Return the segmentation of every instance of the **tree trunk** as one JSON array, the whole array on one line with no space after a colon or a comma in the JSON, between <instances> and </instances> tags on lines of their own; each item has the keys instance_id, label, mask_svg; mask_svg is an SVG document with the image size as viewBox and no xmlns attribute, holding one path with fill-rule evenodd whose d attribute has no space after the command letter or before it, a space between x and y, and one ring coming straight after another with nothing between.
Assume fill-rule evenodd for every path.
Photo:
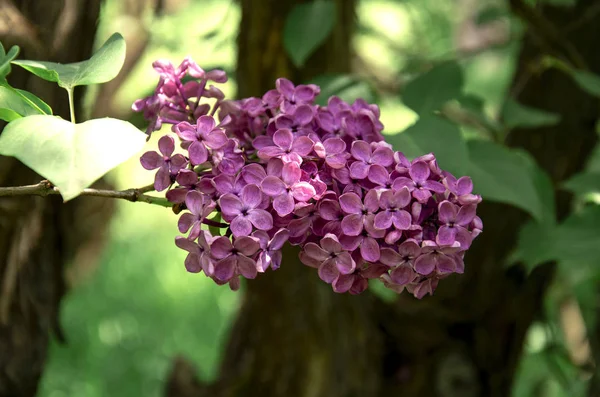
<instances>
[{"instance_id":1,"label":"tree trunk","mask_svg":"<svg viewBox=\"0 0 600 397\"><path fill-rule=\"evenodd\" d=\"M60 340L64 340L59 324L59 305L65 291L64 266L83 247L88 253L97 251L107 219L113 204L101 199L79 199L64 205L59 197L19 197L15 198L0 198L0 397L26 397L35 395L46 358L47 348L51 331ZM20 58L47 60L58 62L74 62L88 58L91 54L96 32L101 0L55 0L51 1L27 0L0 0L0 39L7 49L15 43L21 47ZM67 93L55 84L43 81L18 67L14 67L8 79L13 86L31 91L46 101L53 108L54 113L69 120ZM42 178L13 158L0 157L0 186L12 186L25 185L39 182ZM81 91L76 91L76 108L81 115Z\"/></svg>"},{"instance_id":2,"label":"tree trunk","mask_svg":"<svg viewBox=\"0 0 600 397\"><path fill-rule=\"evenodd\" d=\"M515 208L485 201L479 208L486 230L477 240L466 257L466 274L444 280L434 296L418 301L405 294L392 304L383 303L367 292L359 297L334 294L313 271L297 262L295 252L287 250L281 270L265 274L247 283L247 291L225 355L219 380L207 388L196 387L195 392L180 392L170 389L168 396L303 396L320 397L404 395L414 397L498 397L509 396L527 328L540 313L544 294L554 272L553 263L543 264L527 276L520 267L505 268L505 260L515 244L519 228L528 220L527 214ZM531 63L550 50L552 54L571 60L573 48L591 71L600 74L600 54L588 37L597 37L600 32L600 15L579 21L570 31L563 28L580 19L593 0L580 0L573 9L544 7L534 12L557 31L564 32L564 42L540 41L536 23L526 35L513 85L516 98L520 103L561 114L562 120L557 126L512 131L508 139L509 146L527 149L550 175L555 185L581 169L596 140L595 125L599 102L582 91L563 73L551 70L531 76ZM325 45L311 58L304 71L292 67L281 45L281 31L285 15L296 1L284 2L242 0L242 20L239 41L238 80L241 96L259 95L272 87L276 78L286 76L298 83L324 72L347 72L351 63L350 39L353 25L353 3L337 0L338 14L335 32ZM557 193L558 217L564 217L569 207L570 197ZM518 0L511 4L520 15L522 10L532 11Z\"/></svg>"}]
</instances>

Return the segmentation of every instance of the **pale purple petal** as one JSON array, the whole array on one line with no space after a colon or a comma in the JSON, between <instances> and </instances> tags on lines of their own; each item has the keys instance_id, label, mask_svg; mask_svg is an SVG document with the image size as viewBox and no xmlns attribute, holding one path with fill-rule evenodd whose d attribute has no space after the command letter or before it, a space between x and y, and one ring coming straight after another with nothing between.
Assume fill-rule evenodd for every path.
<instances>
[{"instance_id":1,"label":"pale purple petal","mask_svg":"<svg viewBox=\"0 0 600 397\"><path fill-rule=\"evenodd\" d=\"M370 161L371 157L371 149L370 144L364 141L356 141L352 143L351 152L354 158L361 161L366 163L366 162Z\"/></svg>"},{"instance_id":2,"label":"pale purple petal","mask_svg":"<svg viewBox=\"0 0 600 397\"><path fill-rule=\"evenodd\" d=\"M255 208L259 206L262 201L262 193L259 187L253 184L249 184L244 187L241 192L241 199L244 204L247 208Z\"/></svg>"},{"instance_id":3,"label":"pale purple petal","mask_svg":"<svg viewBox=\"0 0 600 397\"><path fill-rule=\"evenodd\" d=\"M166 136L162 136L159 140L158 145L160 151L164 156L169 157L173 154L175 146L174 145L174 140L171 136L167 135L164 135Z\"/></svg>"},{"instance_id":4,"label":"pale purple petal","mask_svg":"<svg viewBox=\"0 0 600 397\"><path fill-rule=\"evenodd\" d=\"M291 149L293 140L293 136L292 132L288 129L278 129L273 136L273 140L276 145L285 150Z\"/></svg>"},{"instance_id":5,"label":"pale purple petal","mask_svg":"<svg viewBox=\"0 0 600 397\"><path fill-rule=\"evenodd\" d=\"M363 229L363 225L364 219L362 214L352 214L343 218L341 222L341 227L344 234L350 236L356 236L360 235Z\"/></svg>"},{"instance_id":6,"label":"pale purple petal","mask_svg":"<svg viewBox=\"0 0 600 397\"><path fill-rule=\"evenodd\" d=\"M412 164L409 170L410 177L416 182L422 183L422 182L426 181L430 174L430 170L428 166L425 162L421 161L417 161Z\"/></svg>"},{"instance_id":7,"label":"pale purple petal","mask_svg":"<svg viewBox=\"0 0 600 397\"><path fill-rule=\"evenodd\" d=\"M452 245L456 240L457 229L454 227L450 227L445 225L440 227L437 234L436 239L437 244L441 246L444 245Z\"/></svg>"},{"instance_id":8,"label":"pale purple petal","mask_svg":"<svg viewBox=\"0 0 600 397\"><path fill-rule=\"evenodd\" d=\"M458 225L465 226L469 225L476 216L476 205L470 204L472 205L465 205L460 208L456 217L456 222Z\"/></svg>"},{"instance_id":9,"label":"pale purple petal","mask_svg":"<svg viewBox=\"0 0 600 397\"><path fill-rule=\"evenodd\" d=\"M328 252L323 249L318 245L314 243L307 243L304 247L303 251L306 255L312 259L322 262L329 258L330 256L329 252Z\"/></svg>"},{"instance_id":10,"label":"pale purple petal","mask_svg":"<svg viewBox=\"0 0 600 397\"><path fill-rule=\"evenodd\" d=\"M416 272L422 275L428 275L434 271L436 264L436 258L435 260L436 255L431 253L426 253L428 254L423 254L416 258L414 264L414 268Z\"/></svg>"},{"instance_id":11,"label":"pale purple petal","mask_svg":"<svg viewBox=\"0 0 600 397\"><path fill-rule=\"evenodd\" d=\"M255 261L245 256L238 256L237 261L238 270L242 276L248 279L254 279L257 275L257 267Z\"/></svg>"},{"instance_id":12,"label":"pale purple petal","mask_svg":"<svg viewBox=\"0 0 600 397\"><path fill-rule=\"evenodd\" d=\"M163 157L158 153L154 151L150 151L143 154L140 159L140 162L143 168L147 170L152 170L160 167L164 162Z\"/></svg>"},{"instance_id":13,"label":"pale purple petal","mask_svg":"<svg viewBox=\"0 0 600 397\"><path fill-rule=\"evenodd\" d=\"M345 193L339 197L340 205L343 211L349 214L362 214L363 203L357 194L353 193Z\"/></svg>"},{"instance_id":14,"label":"pale purple petal","mask_svg":"<svg viewBox=\"0 0 600 397\"><path fill-rule=\"evenodd\" d=\"M339 272L335 264L335 259L327 259L319 266L318 270L318 274L320 278L324 281L328 283L332 283L338 276Z\"/></svg>"},{"instance_id":15,"label":"pale purple petal","mask_svg":"<svg viewBox=\"0 0 600 397\"><path fill-rule=\"evenodd\" d=\"M286 192L286 186L284 182L280 179L274 176L268 176L262 181L261 185L262 191L266 194L272 197L277 197Z\"/></svg>"},{"instance_id":16,"label":"pale purple petal","mask_svg":"<svg viewBox=\"0 0 600 397\"><path fill-rule=\"evenodd\" d=\"M298 154L303 157L306 157L312 150L314 145L313 141L309 138L305 136L301 136L294 140L292 147L292 151Z\"/></svg>"},{"instance_id":17,"label":"pale purple petal","mask_svg":"<svg viewBox=\"0 0 600 397\"><path fill-rule=\"evenodd\" d=\"M330 253L338 253L342 251L342 247L338 240L336 236L332 234L329 234L325 236L325 237L321 239L320 243L322 248L326 251Z\"/></svg>"},{"instance_id":18,"label":"pale purple petal","mask_svg":"<svg viewBox=\"0 0 600 397\"><path fill-rule=\"evenodd\" d=\"M348 252L341 252L335 259L337 270L342 274L349 274L353 273L356 267L356 263Z\"/></svg>"},{"instance_id":19,"label":"pale purple petal","mask_svg":"<svg viewBox=\"0 0 600 397\"><path fill-rule=\"evenodd\" d=\"M230 228L232 232L235 237L248 236L252 231L252 224L249 219L241 215L238 215L231 221Z\"/></svg>"},{"instance_id":20,"label":"pale purple petal","mask_svg":"<svg viewBox=\"0 0 600 397\"><path fill-rule=\"evenodd\" d=\"M279 216L285 216L293 212L294 208L294 200L293 195L286 193L276 196L273 202L273 208L275 209Z\"/></svg>"},{"instance_id":21,"label":"pale purple petal","mask_svg":"<svg viewBox=\"0 0 600 397\"><path fill-rule=\"evenodd\" d=\"M299 201L304 202L308 201L315 196L316 192L314 187L310 183L306 182L298 182L292 186L291 192L294 198Z\"/></svg>"},{"instance_id":22,"label":"pale purple petal","mask_svg":"<svg viewBox=\"0 0 600 397\"><path fill-rule=\"evenodd\" d=\"M385 265L392 267L399 265L402 261L402 258L400 254L394 250L390 248L382 248L380 251L380 257L379 261Z\"/></svg>"},{"instance_id":23,"label":"pale purple petal","mask_svg":"<svg viewBox=\"0 0 600 397\"><path fill-rule=\"evenodd\" d=\"M412 223L412 218L410 214L406 211L402 210L398 211L393 214L393 223L395 227L399 230L408 230L410 227Z\"/></svg>"},{"instance_id":24,"label":"pale purple petal","mask_svg":"<svg viewBox=\"0 0 600 397\"><path fill-rule=\"evenodd\" d=\"M370 165L360 161L356 161L350 165L350 176L355 179L364 179L368 176L369 168L370 170Z\"/></svg>"},{"instance_id":25,"label":"pale purple petal","mask_svg":"<svg viewBox=\"0 0 600 397\"><path fill-rule=\"evenodd\" d=\"M375 215L374 222L374 227L378 229L385 230L389 228L392 224L392 213L388 211L384 211ZM409 222L410 224L410 219Z\"/></svg>"},{"instance_id":26,"label":"pale purple petal","mask_svg":"<svg viewBox=\"0 0 600 397\"><path fill-rule=\"evenodd\" d=\"M244 255L249 256L253 255L259 250L260 246L258 239L251 237L245 236L241 236L243 237L236 238L233 244L234 248Z\"/></svg>"},{"instance_id":27,"label":"pale purple petal","mask_svg":"<svg viewBox=\"0 0 600 397\"><path fill-rule=\"evenodd\" d=\"M242 213L243 206L244 208L242 201L236 196L230 193L221 196L219 200L219 205L223 214L229 216L236 216Z\"/></svg>"},{"instance_id":28,"label":"pale purple petal","mask_svg":"<svg viewBox=\"0 0 600 397\"><path fill-rule=\"evenodd\" d=\"M232 252L233 247L229 238L222 236L223 237L218 237L214 239L210 245L210 249L211 255L218 259L222 259L228 256Z\"/></svg>"},{"instance_id":29,"label":"pale purple petal","mask_svg":"<svg viewBox=\"0 0 600 397\"><path fill-rule=\"evenodd\" d=\"M379 245L375 239L369 237L365 237L360 247L360 253L363 259L369 262L377 262L380 258L380 252Z\"/></svg>"},{"instance_id":30,"label":"pale purple petal","mask_svg":"<svg viewBox=\"0 0 600 397\"><path fill-rule=\"evenodd\" d=\"M273 228L273 220L272 215L268 212L264 210L260 209L253 209L248 214L248 219L257 229L262 230L269 230Z\"/></svg>"},{"instance_id":31,"label":"pale purple petal","mask_svg":"<svg viewBox=\"0 0 600 397\"><path fill-rule=\"evenodd\" d=\"M237 259L236 256L227 256L227 257L217 262L214 266L214 277L223 282L230 280L233 277L237 263Z\"/></svg>"}]
</instances>

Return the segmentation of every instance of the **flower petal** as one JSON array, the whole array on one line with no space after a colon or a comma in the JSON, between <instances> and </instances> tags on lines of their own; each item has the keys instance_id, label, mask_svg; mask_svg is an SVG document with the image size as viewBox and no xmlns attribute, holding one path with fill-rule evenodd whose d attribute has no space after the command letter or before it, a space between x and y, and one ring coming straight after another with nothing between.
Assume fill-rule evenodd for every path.
<instances>
[{"instance_id":1,"label":"flower petal","mask_svg":"<svg viewBox=\"0 0 600 397\"><path fill-rule=\"evenodd\" d=\"M266 231L273 228L273 219L271 214L265 210L261 209L254 209L248 212L248 219L257 229Z\"/></svg>"},{"instance_id":2,"label":"flower petal","mask_svg":"<svg viewBox=\"0 0 600 397\"><path fill-rule=\"evenodd\" d=\"M339 272L335 264L335 259L327 259L319 266L318 270L318 274L321 279L326 282L330 284L339 276Z\"/></svg>"},{"instance_id":3,"label":"flower petal","mask_svg":"<svg viewBox=\"0 0 600 397\"><path fill-rule=\"evenodd\" d=\"M275 209L279 216L283 217L293 212L294 208L294 199L292 195L288 193L281 194L276 196L273 202L273 208Z\"/></svg>"},{"instance_id":4,"label":"flower petal","mask_svg":"<svg viewBox=\"0 0 600 397\"><path fill-rule=\"evenodd\" d=\"M341 208L345 213L350 214L362 214L363 203L358 195L354 193L346 193L339 196L339 200Z\"/></svg>"},{"instance_id":5,"label":"flower petal","mask_svg":"<svg viewBox=\"0 0 600 397\"><path fill-rule=\"evenodd\" d=\"M360 247L360 253L363 259L369 262L377 262L380 258L380 252L379 245L376 240L370 237L365 237Z\"/></svg>"},{"instance_id":6,"label":"flower petal","mask_svg":"<svg viewBox=\"0 0 600 397\"><path fill-rule=\"evenodd\" d=\"M362 140L358 140L353 142L351 148L351 153L355 159L359 160L366 163L366 162L370 161L372 152L371 149L370 144Z\"/></svg>"},{"instance_id":7,"label":"flower petal","mask_svg":"<svg viewBox=\"0 0 600 397\"><path fill-rule=\"evenodd\" d=\"M234 275L235 269L237 265L237 256L230 255L225 258L217 262L214 266L214 277L218 280L225 282L230 280Z\"/></svg>"},{"instance_id":8,"label":"flower petal","mask_svg":"<svg viewBox=\"0 0 600 397\"><path fill-rule=\"evenodd\" d=\"M164 156L169 157L173 154L175 146L174 145L174 140L171 136L167 135L163 135L159 140L158 145L160 151Z\"/></svg>"},{"instance_id":9,"label":"flower petal","mask_svg":"<svg viewBox=\"0 0 600 397\"><path fill-rule=\"evenodd\" d=\"M261 203L263 198L262 193L260 189L257 185L253 184L249 184L244 187L241 192L241 199L243 203L246 208L254 208L258 207Z\"/></svg>"},{"instance_id":10,"label":"flower petal","mask_svg":"<svg viewBox=\"0 0 600 397\"><path fill-rule=\"evenodd\" d=\"M147 170L152 170L160 167L164 162L163 157L158 153L154 151L148 151L141 156L140 160L141 166Z\"/></svg>"},{"instance_id":11,"label":"flower petal","mask_svg":"<svg viewBox=\"0 0 600 397\"><path fill-rule=\"evenodd\" d=\"M357 236L361 234L363 227L364 218L362 214L352 214L343 218L341 225L342 230L345 235L352 236Z\"/></svg>"},{"instance_id":12,"label":"flower petal","mask_svg":"<svg viewBox=\"0 0 600 397\"><path fill-rule=\"evenodd\" d=\"M219 200L219 205L223 214L227 216L236 216L241 214L243 208L243 204L239 197L238 197L233 194L229 193L222 196Z\"/></svg>"},{"instance_id":13,"label":"flower petal","mask_svg":"<svg viewBox=\"0 0 600 397\"><path fill-rule=\"evenodd\" d=\"M238 256L237 261L237 268L240 274L244 277L248 279L252 279L256 278L257 274L257 266L255 261L245 256Z\"/></svg>"},{"instance_id":14,"label":"flower petal","mask_svg":"<svg viewBox=\"0 0 600 397\"><path fill-rule=\"evenodd\" d=\"M222 236L214 239L210 245L210 249L211 255L217 259L222 259L228 256L231 252L233 248L231 241L226 236Z\"/></svg>"},{"instance_id":15,"label":"flower petal","mask_svg":"<svg viewBox=\"0 0 600 397\"><path fill-rule=\"evenodd\" d=\"M252 224L248 218L242 215L238 215L231 221L230 228L232 232L235 237L246 236L250 235L252 231Z\"/></svg>"},{"instance_id":16,"label":"flower petal","mask_svg":"<svg viewBox=\"0 0 600 397\"><path fill-rule=\"evenodd\" d=\"M273 140L275 144L284 150L288 150L292 148L293 138L294 138L292 132L288 129L278 129L273 136Z\"/></svg>"},{"instance_id":17,"label":"flower petal","mask_svg":"<svg viewBox=\"0 0 600 397\"><path fill-rule=\"evenodd\" d=\"M262 191L269 196L274 197L278 197L286 192L286 185L282 180L277 177L273 176L268 176L262 181L261 185Z\"/></svg>"},{"instance_id":18,"label":"flower petal","mask_svg":"<svg viewBox=\"0 0 600 397\"><path fill-rule=\"evenodd\" d=\"M233 247L245 256L249 256L253 255L260 249L260 245L258 239L251 237L245 236L234 239Z\"/></svg>"},{"instance_id":19,"label":"flower petal","mask_svg":"<svg viewBox=\"0 0 600 397\"><path fill-rule=\"evenodd\" d=\"M426 181L430 174L430 170L428 166L425 162L421 161L415 161L411 166L409 170L409 174L412 179L416 182L422 183L422 182Z\"/></svg>"}]
</instances>

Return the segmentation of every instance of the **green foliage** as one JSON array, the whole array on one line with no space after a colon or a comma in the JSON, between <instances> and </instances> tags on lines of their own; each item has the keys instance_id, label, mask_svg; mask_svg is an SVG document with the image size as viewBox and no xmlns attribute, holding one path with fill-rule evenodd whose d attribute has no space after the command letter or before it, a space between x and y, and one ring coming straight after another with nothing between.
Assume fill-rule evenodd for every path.
<instances>
[{"instance_id":1,"label":"green foliage","mask_svg":"<svg viewBox=\"0 0 600 397\"><path fill-rule=\"evenodd\" d=\"M501 202L513 205L526 211L540 223L552 223L554 218L554 205L551 184L548 177L525 152L509 149L500 145L484 141L469 141L467 144L469 152L470 167L467 174L472 177L476 193L481 194L484 200L489 200Z\"/></svg>"},{"instance_id":2,"label":"green foliage","mask_svg":"<svg viewBox=\"0 0 600 397\"><path fill-rule=\"evenodd\" d=\"M4 80L6 76L10 73L10 62L14 60L18 54L20 50L18 46L12 46L7 54L1 42L0 44L0 81Z\"/></svg>"},{"instance_id":3,"label":"green foliage","mask_svg":"<svg viewBox=\"0 0 600 397\"><path fill-rule=\"evenodd\" d=\"M0 119L9 122L21 117L33 115L49 115L53 113L50 107L38 97L26 91L15 89L11 87L6 83L0 83Z\"/></svg>"},{"instance_id":4,"label":"green foliage","mask_svg":"<svg viewBox=\"0 0 600 397\"><path fill-rule=\"evenodd\" d=\"M128 159L140 151L145 142L146 135L129 123L124 121L110 118L96 119L79 124L75 124L53 116L45 115L37 115L20 118L9 123L0 137L0 154L15 157L58 187L64 200L69 200L80 194L83 189L87 187L110 170Z\"/></svg>"},{"instance_id":5,"label":"green foliage","mask_svg":"<svg viewBox=\"0 0 600 397\"><path fill-rule=\"evenodd\" d=\"M427 153L433 152L436 156L441 167L449 171L458 176L465 175L469 164L469 156L466 144L460 133L458 126L451 122L434 115L422 117L414 124L401 133L391 136L387 139L394 147L395 150L402 151L408 158L412 159Z\"/></svg>"},{"instance_id":6,"label":"green foliage","mask_svg":"<svg viewBox=\"0 0 600 397\"><path fill-rule=\"evenodd\" d=\"M311 2L295 5L287 17L285 23L283 31L283 43L284 47L292 61L298 67L302 67L305 62L320 45L325 41L332 31L335 23L336 15L336 10L335 3L330 0L315 0Z\"/></svg>"},{"instance_id":7,"label":"green foliage","mask_svg":"<svg viewBox=\"0 0 600 397\"><path fill-rule=\"evenodd\" d=\"M575 175L563 184L563 188L567 189L577 195L584 195L590 193L600 193L600 173L594 172L584 172Z\"/></svg>"},{"instance_id":8,"label":"green foliage","mask_svg":"<svg viewBox=\"0 0 600 397\"><path fill-rule=\"evenodd\" d=\"M316 101L319 105L326 105L329 98L335 95L339 97L350 104L360 97L370 103L375 102L376 96L371 86L363 80L355 76L349 75L323 75L315 78L310 82L320 86L321 92Z\"/></svg>"},{"instance_id":9,"label":"green foliage","mask_svg":"<svg viewBox=\"0 0 600 397\"><path fill-rule=\"evenodd\" d=\"M427 114L440 109L447 102L460 96L462 92L463 83L464 81L462 69L456 62L446 62L438 65L407 83L401 94L404 104L420 115Z\"/></svg>"},{"instance_id":10,"label":"green foliage","mask_svg":"<svg viewBox=\"0 0 600 397\"><path fill-rule=\"evenodd\" d=\"M583 90L594 96L600 97L600 76L586 71L572 69L571 71L571 75L574 80L579 86Z\"/></svg>"},{"instance_id":11,"label":"green foliage","mask_svg":"<svg viewBox=\"0 0 600 397\"><path fill-rule=\"evenodd\" d=\"M53 82L57 82L60 86L69 90L78 85L87 85L103 83L112 80L119 72L125 60L125 39L118 33L114 33L89 60L74 63L64 64L49 62L21 60L11 62L22 67L41 78Z\"/></svg>"},{"instance_id":12,"label":"green foliage","mask_svg":"<svg viewBox=\"0 0 600 397\"><path fill-rule=\"evenodd\" d=\"M501 118L507 129L520 128L533 128L554 125L560 121L560 115L523 105L511 98L508 98L504 104L501 114Z\"/></svg>"}]
</instances>

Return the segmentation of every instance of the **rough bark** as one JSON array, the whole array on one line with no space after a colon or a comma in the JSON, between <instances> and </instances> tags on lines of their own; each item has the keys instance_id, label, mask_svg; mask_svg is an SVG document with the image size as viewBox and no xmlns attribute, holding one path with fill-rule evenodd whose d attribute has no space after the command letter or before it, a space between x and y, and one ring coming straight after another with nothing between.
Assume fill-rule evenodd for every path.
<instances>
[{"instance_id":1,"label":"rough bark","mask_svg":"<svg viewBox=\"0 0 600 397\"><path fill-rule=\"evenodd\" d=\"M195 392L168 395L252 396L312 396L319 397L404 395L414 397L499 397L509 395L527 329L540 312L544 294L553 276L554 265L548 262L527 275L519 267L505 268L505 260L515 244L518 230L529 218L524 212L509 206L485 202L478 208L486 228L466 256L467 274L443 280L435 296L418 301L403 294L394 304L384 304L368 293L358 297L336 295L320 282L315 273L296 262L292 253L287 252L282 268L250 282L224 358L219 381L207 388L196 385ZM556 126L510 132L508 145L528 150L550 175L555 185L581 169L596 140L594 123L598 115L598 101L580 90L565 73L551 70L531 75L531 64L547 52L577 63L583 62L592 71L600 74L600 54L588 37L599 37L600 16L577 22L594 1L580 0L574 9L543 7L534 12L543 19L543 29L550 27L564 33L556 43L553 33L540 40L539 24L533 23L525 38L513 84L513 94L520 103L561 114L561 122ZM294 2L256 1L242 0L243 12L239 42L238 75L241 96L257 95L271 88L276 77L288 76L297 82L326 71L348 71L350 60L349 38L352 31L352 3L338 0L340 10L335 35L311 59L305 72L292 68L281 46L281 29L284 16ZM569 207L569 196L557 193L558 217L563 218ZM513 7L524 7L519 1Z\"/></svg>"},{"instance_id":2,"label":"rough bark","mask_svg":"<svg viewBox=\"0 0 600 397\"><path fill-rule=\"evenodd\" d=\"M34 396L44 367L49 339L52 332L60 340L65 340L59 325L59 305L65 291L64 265L76 256L83 261L91 261L98 249L103 229L113 204L101 199L80 199L64 205L59 197L19 197L15 198L0 198L0 396L21 397ZM57 62L73 62L88 58L91 54L95 36L101 0L63 0L47 1L25 0L0 0L0 39L6 48L17 43L21 48L20 58L49 60ZM68 120L69 116L66 92L55 84L45 82L14 66L9 81L13 86L31 91L45 100L53 109L55 113ZM15 186L38 183L42 178L13 158L0 157L0 186ZM76 108L81 110L81 91L76 91Z\"/></svg>"}]
</instances>

